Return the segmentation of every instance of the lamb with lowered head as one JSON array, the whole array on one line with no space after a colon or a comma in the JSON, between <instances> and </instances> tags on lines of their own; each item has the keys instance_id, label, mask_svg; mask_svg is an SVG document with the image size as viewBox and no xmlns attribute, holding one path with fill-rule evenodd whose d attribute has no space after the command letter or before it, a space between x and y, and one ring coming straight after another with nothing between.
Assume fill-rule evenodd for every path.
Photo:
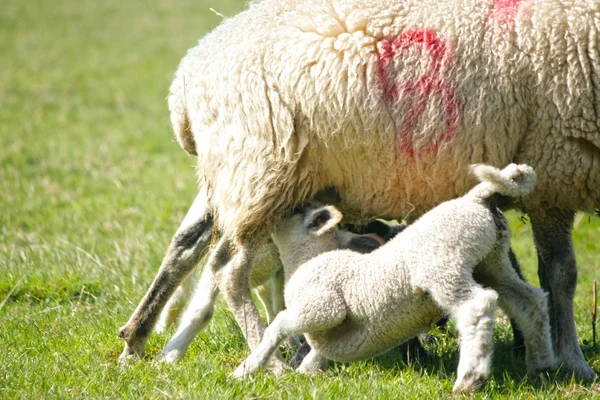
<instances>
[{"instance_id":1,"label":"lamb with lowered head","mask_svg":"<svg viewBox=\"0 0 600 400\"><path fill-rule=\"evenodd\" d=\"M482 165L473 166L473 172L482 181L463 197L443 203L424 215L388 243L371 253L363 255L343 250L330 251L311 259L312 247L322 248L333 239L330 230L342 217L333 206L318 208L285 220L276 227L273 237L281 255L284 266L286 307L267 328L262 342L233 374L239 377L250 374L267 361L280 342L290 335L304 333L312 349L299 368L300 372L312 372L323 367L328 360L355 361L379 354L427 329L447 312L456 322L460 337L460 354L455 391L475 389L489 377L492 356L494 316L497 302L523 328L528 373L533 374L554 368L554 361L545 293L523 282L512 267L508 255L510 244L510 229L507 220L496 204L496 193L516 198L528 194L534 187L536 179L533 169L526 165L511 164L501 171L493 167Z\"/></svg>"}]
</instances>

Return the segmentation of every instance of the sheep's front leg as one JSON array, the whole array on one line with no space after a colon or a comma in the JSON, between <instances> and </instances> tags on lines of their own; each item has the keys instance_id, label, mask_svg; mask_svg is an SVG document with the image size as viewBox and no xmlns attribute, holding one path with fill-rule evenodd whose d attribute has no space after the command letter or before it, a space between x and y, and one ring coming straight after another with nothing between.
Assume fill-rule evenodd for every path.
<instances>
[{"instance_id":1,"label":"sheep's front leg","mask_svg":"<svg viewBox=\"0 0 600 400\"><path fill-rule=\"evenodd\" d=\"M578 377L588 380L593 380L596 376L595 372L587 365L578 342L575 325L573 304L577 281L577 268L571 234L575 213L571 210L550 209L543 211L530 213L534 238L538 253L538 273L542 288L549 293L549 303L550 319L554 349L557 361L565 370L574 372Z\"/></svg>"},{"instance_id":2,"label":"sheep's front leg","mask_svg":"<svg viewBox=\"0 0 600 400\"><path fill-rule=\"evenodd\" d=\"M190 344L200 331L206 327L212 318L214 310L215 301L218 294L218 289L211 270L205 267L200 278L196 291L193 298L183 316L177 331L173 337L165 347L162 356L162 360L168 362L174 362L182 358L187 350Z\"/></svg>"},{"instance_id":3,"label":"sheep's front leg","mask_svg":"<svg viewBox=\"0 0 600 400\"><path fill-rule=\"evenodd\" d=\"M249 277L253 253L257 244L237 244L225 237L219 242L210 258L206 267L212 271L219 289L226 301L243 333L250 348L255 350L260 342L264 332L265 326L251 295ZM283 370L286 364L277 350L268 365L275 372Z\"/></svg>"},{"instance_id":4,"label":"sheep's front leg","mask_svg":"<svg viewBox=\"0 0 600 400\"><path fill-rule=\"evenodd\" d=\"M451 313L456 322L460 337L460 355L457 373L457 379L453 388L454 392L472 391L479 388L489 376L493 351L493 331L497 297L497 293L492 290L476 287L471 297L459 303L452 309Z\"/></svg>"},{"instance_id":5,"label":"sheep's front leg","mask_svg":"<svg viewBox=\"0 0 600 400\"><path fill-rule=\"evenodd\" d=\"M118 336L125 340L125 349L119 358L122 362L127 360L131 355L137 354L140 358L144 356L146 342L156 322L157 317L166 303L182 280L192 271L199 261L203 252L207 247L211 238L213 223L206 200L203 196L198 195L173 238L159 270L151 286L125 326L119 329Z\"/></svg>"}]
</instances>

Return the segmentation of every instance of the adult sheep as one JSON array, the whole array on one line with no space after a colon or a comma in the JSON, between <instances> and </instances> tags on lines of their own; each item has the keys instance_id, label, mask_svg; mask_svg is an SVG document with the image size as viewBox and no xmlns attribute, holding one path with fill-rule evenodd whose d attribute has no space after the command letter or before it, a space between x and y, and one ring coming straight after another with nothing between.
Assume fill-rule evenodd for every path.
<instances>
[{"instance_id":1,"label":"adult sheep","mask_svg":"<svg viewBox=\"0 0 600 400\"><path fill-rule=\"evenodd\" d=\"M339 197L338 207L350 221L359 222L377 216L395 218L404 216L417 217L439 203L465 193L475 183L466 172L469 164L484 163L500 167L514 161L531 165L538 173L538 187L517 206L529 214L539 257L539 274L542 287L548 291L554 350L563 368L589 380L595 377L578 346L572 307L577 275L571 232L576 209L591 213L600 203L600 2L589 0L456 0L442 3L435 0L267 0L251 3L248 10L225 20L186 54L176 72L168 100L176 137L184 150L197 155L200 192L178 230L153 285L119 335L127 341L123 355L144 354L145 342L162 307L181 279L194 267L211 236L213 220L222 234L206 265L211 269L251 348L256 348L264 329L248 286L248 271L255 250L264 242L284 211L331 188Z\"/></svg>"}]
</instances>

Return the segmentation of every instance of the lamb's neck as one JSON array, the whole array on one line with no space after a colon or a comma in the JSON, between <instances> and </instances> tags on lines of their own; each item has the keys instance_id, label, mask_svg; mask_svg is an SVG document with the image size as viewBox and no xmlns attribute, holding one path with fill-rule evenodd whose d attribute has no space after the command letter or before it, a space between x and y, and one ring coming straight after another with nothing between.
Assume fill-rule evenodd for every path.
<instances>
[{"instance_id":1,"label":"lamb's neck","mask_svg":"<svg viewBox=\"0 0 600 400\"><path fill-rule=\"evenodd\" d=\"M281 254L281 259L284 270L284 281L286 284L296 271L305 263L312 259L315 255L314 253L309 255L305 254L306 252L301 249L297 249L296 251L289 252L286 254Z\"/></svg>"}]
</instances>

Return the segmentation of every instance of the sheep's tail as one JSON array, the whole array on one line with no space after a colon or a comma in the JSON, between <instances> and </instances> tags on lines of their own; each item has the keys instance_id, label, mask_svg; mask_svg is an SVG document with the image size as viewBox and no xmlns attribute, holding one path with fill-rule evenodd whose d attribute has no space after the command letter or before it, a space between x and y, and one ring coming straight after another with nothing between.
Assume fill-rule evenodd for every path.
<instances>
[{"instance_id":1,"label":"sheep's tail","mask_svg":"<svg viewBox=\"0 0 600 400\"><path fill-rule=\"evenodd\" d=\"M468 196L476 197L480 199L486 199L497 193L511 197L521 197L526 195L532 191L536 184L537 179L533 168L528 165L522 164L511 164L502 170L488 165L476 164L470 166L471 172L482 182L476 186L469 192Z\"/></svg>"},{"instance_id":2,"label":"sheep's tail","mask_svg":"<svg viewBox=\"0 0 600 400\"><path fill-rule=\"evenodd\" d=\"M170 118L177 141L184 150L190 154L197 155L196 144L191 127L188 111L185 100L185 76L180 65L170 88L170 93L167 99L170 112Z\"/></svg>"}]
</instances>

